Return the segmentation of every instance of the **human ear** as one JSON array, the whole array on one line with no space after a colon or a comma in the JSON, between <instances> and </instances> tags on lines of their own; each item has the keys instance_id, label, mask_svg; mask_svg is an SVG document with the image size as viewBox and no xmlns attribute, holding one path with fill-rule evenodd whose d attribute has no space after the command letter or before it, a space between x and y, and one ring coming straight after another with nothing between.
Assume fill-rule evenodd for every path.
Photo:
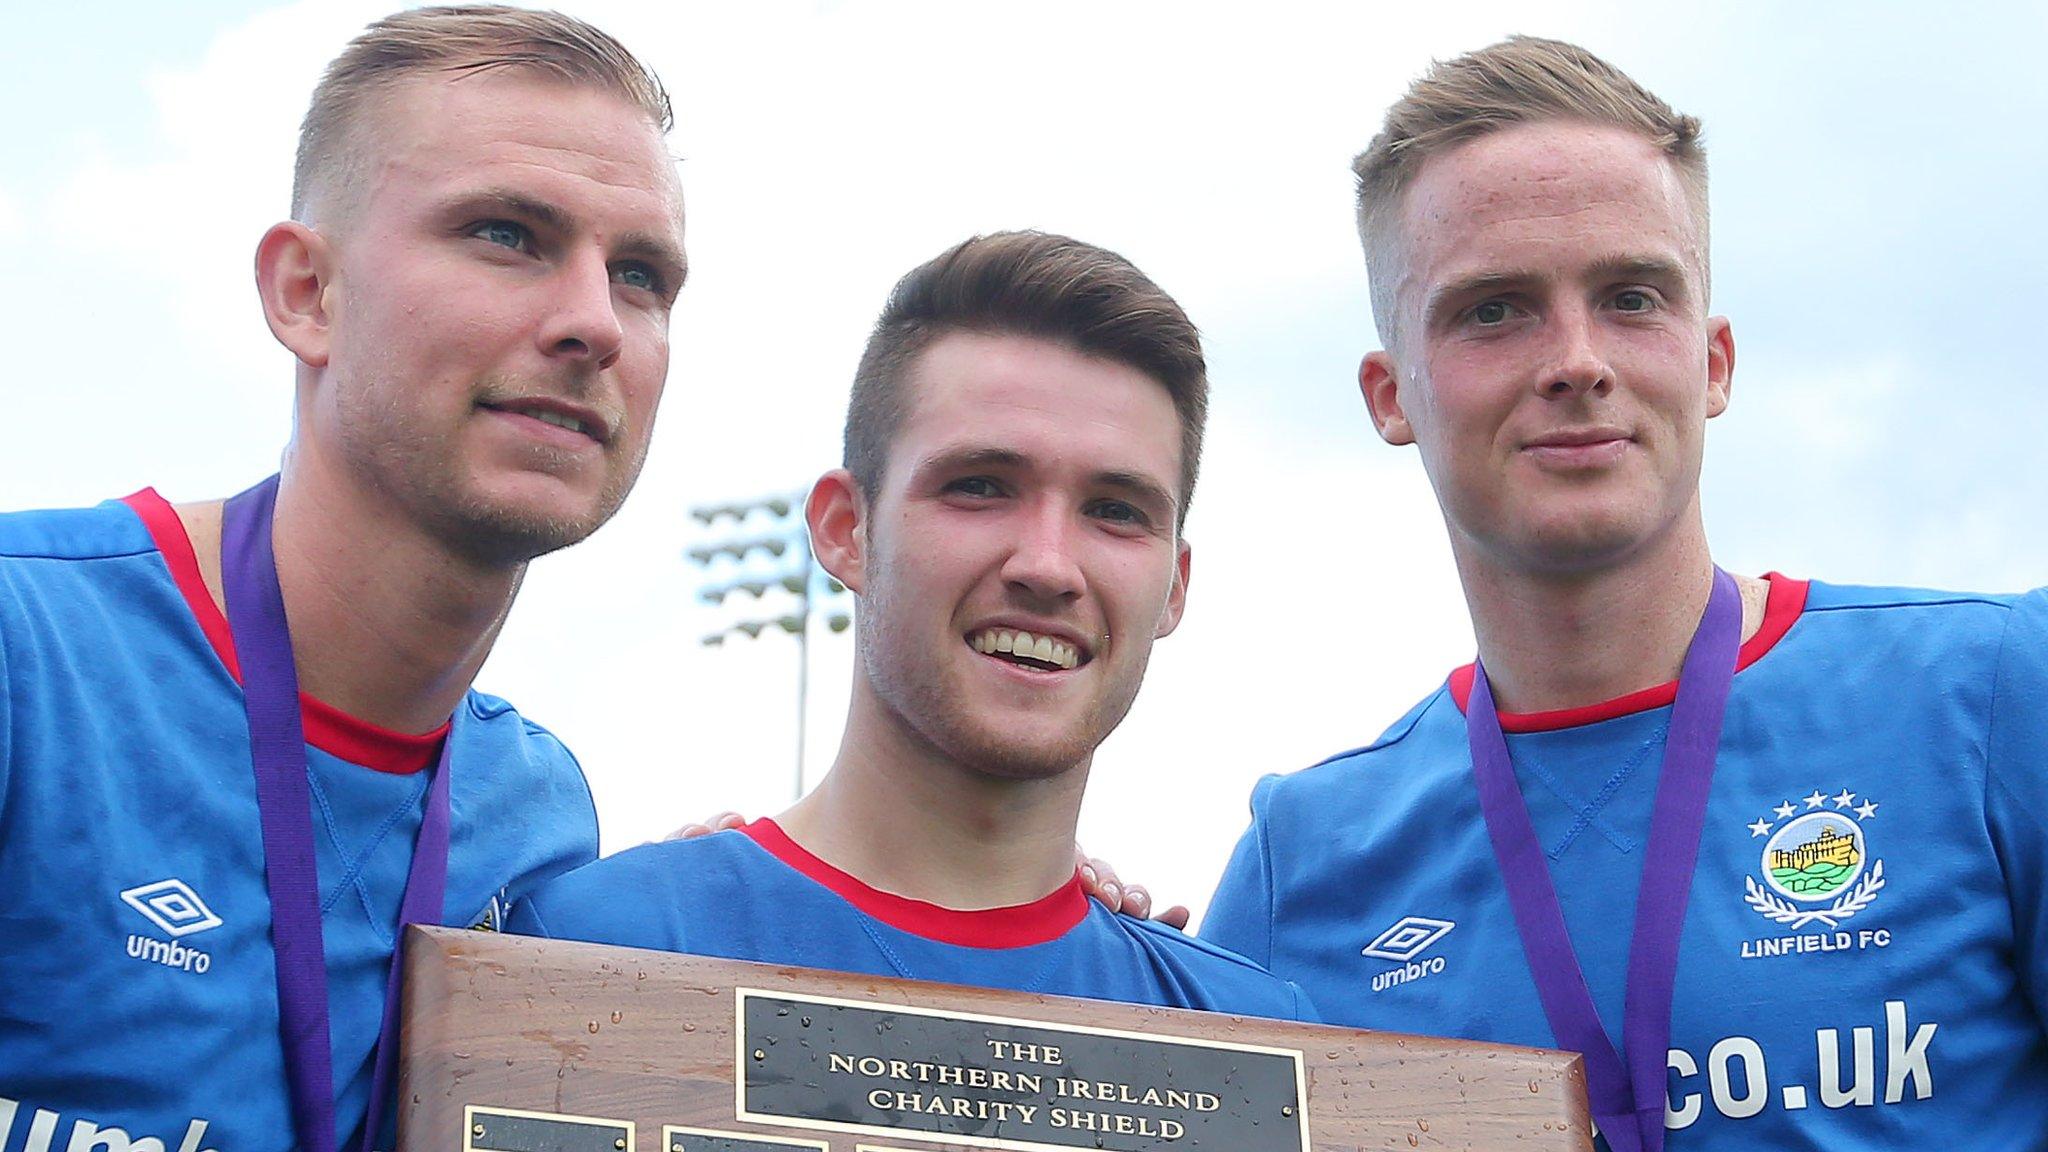
<instances>
[{"instance_id":1,"label":"human ear","mask_svg":"<svg viewBox=\"0 0 2048 1152\"><path fill-rule=\"evenodd\" d=\"M1184 538L1177 542L1177 552L1172 585L1155 634L1155 639L1165 637L1176 629L1184 613L1188 584L1191 573L1191 547Z\"/></svg>"},{"instance_id":2,"label":"human ear","mask_svg":"<svg viewBox=\"0 0 2048 1152\"><path fill-rule=\"evenodd\" d=\"M1404 409L1395 366L1389 353L1384 350L1368 353L1362 360L1359 371L1359 387L1376 429L1383 440L1392 445L1414 444L1415 439L1412 427Z\"/></svg>"},{"instance_id":3,"label":"human ear","mask_svg":"<svg viewBox=\"0 0 2048 1152\"><path fill-rule=\"evenodd\" d=\"M1709 418L1717 416L1727 409L1732 393L1732 378L1735 362L1735 349L1730 322L1724 317L1711 317L1708 322L1707 347L1707 376L1708 392L1706 413Z\"/></svg>"},{"instance_id":4,"label":"human ear","mask_svg":"<svg viewBox=\"0 0 2048 1152\"><path fill-rule=\"evenodd\" d=\"M867 516L865 501L853 476L844 468L829 471L814 484L805 504L805 517L814 557L828 573L856 595L864 593L866 541L864 529Z\"/></svg>"},{"instance_id":5,"label":"human ear","mask_svg":"<svg viewBox=\"0 0 2048 1152\"><path fill-rule=\"evenodd\" d=\"M274 336L305 365L316 369L326 367L331 349L332 328L327 295L332 279L332 250L326 239L313 229L293 220L273 225L260 240L255 257L256 282L265 319Z\"/></svg>"}]
</instances>

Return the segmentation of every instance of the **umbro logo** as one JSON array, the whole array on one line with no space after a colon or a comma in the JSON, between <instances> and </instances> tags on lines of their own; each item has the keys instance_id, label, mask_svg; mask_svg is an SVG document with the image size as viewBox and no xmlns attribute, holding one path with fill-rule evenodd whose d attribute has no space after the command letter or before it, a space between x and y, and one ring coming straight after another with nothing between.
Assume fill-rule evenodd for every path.
<instances>
[{"instance_id":1,"label":"umbro logo","mask_svg":"<svg viewBox=\"0 0 2048 1152\"><path fill-rule=\"evenodd\" d=\"M1455 928L1455 922L1415 916L1406 916L1384 931L1361 951L1364 956L1400 962L1410 961Z\"/></svg>"},{"instance_id":2,"label":"umbro logo","mask_svg":"<svg viewBox=\"0 0 2048 1152\"><path fill-rule=\"evenodd\" d=\"M120 899L172 939L167 940L136 934L127 936L126 952L131 957L189 973L204 974L211 967L212 957L204 951L181 944L177 939L221 926L223 922L190 886L175 877L121 891Z\"/></svg>"},{"instance_id":3,"label":"umbro logo","mask_svg":"<svg viewBox=\"0 0 2048 1152\"><path fill-rule=\"evenodd\" d=\"M1455 927L1455 922L1416 916L1405 916L1382 932L1361 951L1365 957L1395 962L1397 966L1379 971L1371 977L1370 986L1375 993L1443 972L1446 966L1445 956L1439 955L1418 959L1428 949L1439 941Z\"/></svg>"},{"instance_id":4,"label":"umbro logo","mask_svg":"<svg viewBox=\"0 0 2048 1152\"><path fill-rule=\"evenodd\" d=\"M121 899L174 939L220 926L223 922L205 903L191 887L179 879L171 878L125 890L119 894Z\"/></svg>"}]
</instances>

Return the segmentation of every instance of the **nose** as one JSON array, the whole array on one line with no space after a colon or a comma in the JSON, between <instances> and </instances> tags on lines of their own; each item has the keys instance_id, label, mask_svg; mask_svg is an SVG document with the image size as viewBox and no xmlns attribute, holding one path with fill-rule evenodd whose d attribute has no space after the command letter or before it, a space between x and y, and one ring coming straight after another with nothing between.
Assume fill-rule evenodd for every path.
<instances>
[{"instance_id":1,"label":"nose","mask_svg":"<svg viewBox=\"0 0 2048 1152\"><path fill-rule=\"evenodd\" d=\"M590 252L565 262L553 277L550 309L541 327L540 340L544 355L578 361L597 369L608 369L619 359L623 345L623 325L618 314L609 265L599 254Z\"/></svg>"},{"instance_id":2,"label":"nose","mask_svg":"<svg viewBox=\"0 0 2048 1152\"><path fill-rule=\"evenodd\" d=\"M1052 501L1046 501L1024 511L1019 518L1018 535L1000 573L1006 585L1040 603L1057 604L1078 598L1086 583L1076 558L1073 535L1075 527L1065 508Z\"/></svg>"},{"instance_id":3,"label":"nose","mask_svg":"<svg viewBox=\"0 0 2048 1152\"><path fill-rule=\"evenodd\" d=\"M1559 309L1554 326L1556 337L1550 360L1537 379L1538 388L1543 394L1560 399L1575 396L1604 394L1613 388L1614 373L1599 344L1594 318L1582 307Z\"/></svg>"}]
</instances>

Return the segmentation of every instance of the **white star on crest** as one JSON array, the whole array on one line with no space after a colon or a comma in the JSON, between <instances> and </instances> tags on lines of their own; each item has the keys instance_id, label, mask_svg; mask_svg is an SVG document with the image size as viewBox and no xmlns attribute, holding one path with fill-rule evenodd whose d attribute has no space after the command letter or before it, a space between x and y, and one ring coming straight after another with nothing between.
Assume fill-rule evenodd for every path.
<instances>
[{"instance_id":1,"label":"white star on crest","mask_svg":"<svg viewBox=\"0 0 2048 1152\"><path fill-rule=\"evenodd\" d=\"M1758 821L1747 826L1752 833L1753 838L1766 835L1770 832L1771 826L1768 822L1760 818Z\"/></svg>"},{"instance_id":2,"label":"white star on crest","mask_svg":"<svg viewBox=\"0 0 2048 1152\"><path fill-rule=\"evenodd\" d=\"M1788 818L1795 814L1796 808L1793 803L1788 800L1784 802L1772 811L1780 818Z\"/></svg>"},{"instance_id":3,"label":"white star on crest","mask_svg":"<svg viewBox=\"0 0 2048 1152\"><path fill-rule=\"evenodd\" d=\"M1855 794L1845 789L1842 793L1836 795L1833 799L1837 808L1849 808L1855 799Z\"/></svg>"},{"instance_id":4,"label":"white star on crest","mask_svg":"<svg viewBox=\"0 0 2048 1152\"><path fill-rule=\"evenodd\" d=\"M1875 802L1871 802L1866 799L1864 803L1858 806L1854 809L1860 818L1865 819L1871 818L1875 813L1878 806Z\"/></svg>"},{"instance_id":5,"label":"white star on crest","mask_svg":"<svg viewBox=\"0 0 2048 1152\"><path fill-rule=\"evenodd\" d=\"M1828 797L1816 790L1815 792L1804 798L1806 804L1809 809L1819 809Z\"/></svg>"}]
</instances>

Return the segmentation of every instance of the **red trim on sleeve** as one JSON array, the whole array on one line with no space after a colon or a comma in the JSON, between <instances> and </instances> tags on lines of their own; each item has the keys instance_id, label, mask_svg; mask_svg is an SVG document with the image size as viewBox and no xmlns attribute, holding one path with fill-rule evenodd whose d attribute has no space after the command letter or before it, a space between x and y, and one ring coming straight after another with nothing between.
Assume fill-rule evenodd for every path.
<instances>
[{"instance_id":1,"label":"red trim on sleeve","mask_svg":"<svg viewBox=\"0 0 2048 1152\"><path fill-rule=\"evenodd\" d=\"M347 762L389 773L413 773L432 765L453 722L423 734L402 733L358 719L305 693L301 693L302 726L308 743ZM173 506L151 487L120 499L142 520L200 628L231 677L239 684L241 677L230 626L204 582L193 545Z\"/></svg>"},{"instance_id":2,"label":"red trim on sleeve","mask_svg":"<svg viewBox=\"0 0 2048 1152\"><path fill-rule=\"evenodd\" d=\"M739 829L773 856L858 907L861 911L893 927L938 942L982 948L1016 948L1050 942L1070 930L1086 916L1089 905L1078 875L1042 899L1026 904L983 910L956 910L878 890L817 857L791 839L772 819L760 818Z\"/></svg>"},{"instance_id":3,"label":"red trim on sleeve","mask_svg":"<svg viewBox=\"0 0 2048 1152\"><path fill-rule=\"evenodd\" d=\"M1522 733L1557 730L1594 723L1671 705L1676 700L1677 684L1676 680L1591 705L1534 713L1499 713L1503 731ZM1757 631L1739 648L1737 672L1747 668L1771 649L1790 629L1804 609L1809 581L1795 580L1773 572L1765 574L1769 587L1763 618ZM1447 683L1455 704L1461 712L1467 708L1475 667L1471 663L1452 670Z\"/></svg>"}]
</instances>

